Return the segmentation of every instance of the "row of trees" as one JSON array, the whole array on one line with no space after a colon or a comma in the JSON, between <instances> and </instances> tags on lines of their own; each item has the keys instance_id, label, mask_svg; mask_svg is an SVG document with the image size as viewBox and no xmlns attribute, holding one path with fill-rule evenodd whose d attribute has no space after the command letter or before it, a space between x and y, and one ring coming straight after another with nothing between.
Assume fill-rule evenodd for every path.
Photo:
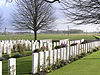
<instances>
[{"instance_id":1,"label":"row of trees","mask_svg":"<svg viewBox=\"0 0 100 75\"><path fill-rule=\"evenodd\" d=\"M51 25L55 20L56 19L54 15L52 14L54 13L52 9L52 5L49 3L46 3L51 1L46 0L18 0L17 2L16 0L17 6L15 14L14 12L12 23L13 21L13 26L20 30L27 30L29 29L34 31L35 41L37 38L37 31L43 29L48 29L52 27ZM68 21L68 18L71 23L73 22L77 24L89 24L93 23L94 24L99 24L100 22L100 1L98 0L62 0L60 3L62 7L64 14L66 17ZM51 2L52 3L56 1L60 1L59 0L55 0Z\"/></svg>"},{"instance_id":2,"label":"row of trees","mask_svg":"<svg viewBox=\"0 0 100 75\"><path fill-rule=\"evenodd\" d=\"M50 30L42 31L39 33L48 34L77 34L84 33L83 30L75 29L70 29L69 31L65 30L58 30L54 31L56 30Z\"/></svg>"}]
</instances>

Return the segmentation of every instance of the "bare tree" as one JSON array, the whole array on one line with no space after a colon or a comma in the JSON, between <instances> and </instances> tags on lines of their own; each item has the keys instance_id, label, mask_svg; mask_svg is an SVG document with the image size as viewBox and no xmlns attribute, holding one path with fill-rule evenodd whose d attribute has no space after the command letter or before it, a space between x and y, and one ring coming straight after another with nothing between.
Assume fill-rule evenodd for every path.
<instances>
[{"instance_id":1,"label":"bare tree","mask_svg":"<svg viewBox=\"0 0 100 75\"><path fill-rule=\"evenodd\" d=\"M43 0L50 3L53 3L57 1L60 3L60 0Z\"/></svg>"},{"instance_id":2,"label":"bare tree","mask_svg":"<svg viewBox=\"0 0 100 75\"><path fill-rule=\"evenodd\" d=\"M37 37L37 31L39 30L50 29L52 27L51 23L55 21L55 16L54 18L53 13L51 5L46 2L43 0L19 0L17 3L17 8L18 6L17 11L13 16L13 26L20 30L29 30L29 29L34 31L34 38L36 41Z\"/></svg>"},{"instance_id":3,"label":"bare tree","mask_svg":"<svg viewBox=\"0 0 100 75\"><path fill-rule=\"evenodd\" d=\"M60 0L43 0L50 3L53 3L57 1L60 3ZM5 1L10 3L14 1L14 0L13 0L7 0ZM15 0L15 1L19 1L17 0Z\"/></svg>"},{"instance_id":4,"label":"bare tree","mask_svg":"<svg viewBox=\"0 0 100 75\"><path fill-rule=\"evenodd\" d=\"M64 0L63 4L62 5L64 12L64 13L66 17L66 18L70 19L70 22L73 22L77 24L92 24L90 23L96 24L100 24L100 0Z\"/></svg>"}]
</instances>

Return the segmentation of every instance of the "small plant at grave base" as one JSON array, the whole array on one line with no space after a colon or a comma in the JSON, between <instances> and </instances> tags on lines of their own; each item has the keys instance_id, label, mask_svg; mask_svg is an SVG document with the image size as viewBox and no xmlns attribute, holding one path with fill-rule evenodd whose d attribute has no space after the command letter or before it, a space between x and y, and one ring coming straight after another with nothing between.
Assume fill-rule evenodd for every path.
<instances>
[{"instance_id":1,"label":"small plant at grave base","mask_svg":"<svg viewBox=\"0 0 100 75\"><path fill-rule=\"evenodd\" d=\"M81 44L84 44L88 43L85 39L83 43L82 41Z\"/></svg>"},{"instance_id":2,"label":"small plant at grave base","mask_svg":"<svg viewBox=\"0 0 100 75\"><path fill-rule=\"evenodd\" d=\"M39 49L35 49L34 52L38 52L37 53L41 51L43 51L43 52L48 50L48 47L43 46Z\"/></svg>"},{"instance_id":3,"label":"small plant at grave base","mask_svg":"<svg viewBox=\"0 0 100 75\"><path fill-rule=\"evenodd\" d=\"M14 65L10 66L9 65L9 70L12 69L12 71L9 71L9 75L14 75L16 70L14 69Z\"/></svg>"},{"instance_id":4,"label":"small plant at grave base","mask_svg":"<svg viewBox=\"0 0 100 75\"><path fill-rule=\"evenodd\" d=\"M88 54L90 54L90 51L87 51Z\"/></svg>"},{"instance_id":5,"label":"small plant at grave base","mask_svg":"<svg viewBox=\"0 0 100 75\"><path fill-rule=\"evenodd\" d=\"M9 59L10 58L9 55L5 54L3 56L5 60Z\"/></svg>"},{"instance_id":6,"label":"small plant at grave base","mask_svg":"<svg viewBox=\"0 0 100 75\"><path fill-rule=\"evenodd\" d=\"M44 46L43 45L40 49L42 50L40 51L47 51L48 49L48 47Z\"/></svg>"},{"instance_id":7,"label":"small plant at grave base","mask_svg":"<svg viewBox=\"0 0 100 75\"><path fill-rule=\"evenodd\" d=\"M63 47L60 45L59 46L55 46L54 50L55 49L58 49Z\"/></svg>"},{"instance_id":8,"label":"small plant at grave base","mask_svg":"<svg viewBox=\"0 0 100 75\"><path fill-rule=\"evenodd\" d=\"M49 66L46 68L46 72L50 73L48 72L53 72L53 67L52 66Z\"/></svg>"},{"instance_id":9,"label":"small plant at grave base","mask_svg":"<svg viewBox=\"0 0 100 75\"><path fill-rule=\"evenodd\" d=\"M69 63L73 62L74 61L74 57L72 55L69 59Z\"/></svg>"},{"instance_id":10,"label":"small plant at grave base","mask_svg":"<svg viewBox=\"0 0 100 75\"><path fill-rule=\"evenodd\" d=\"M18 53L13 56L11 57L15 58L18 58L24 56L22 54Z\"/></svg>"},{"instance_id":11,"label":"small plant at grave base","mask_svg":"<svg viewBox=\"0 0 100 75\"><path fill-rule=\"evenodd\" d=\"M64 64L64 60L59 59L58 58L56 63L55 61L55 64L53 66L54 70L59 69L57 68L63 67L65 63Z\"/></svg>"},{"instance_id":12,"label":"small plant at grave base","mask_svg":"<svg viewBox=\"0 0 100 75\"><path fill-rule=\"evenodd\" d=\"M24 56L26 56L26 51L25 53L26 47L22 44L18 44L17 47L18 52Z\"/></svg>"},{"instance_id":13,"label":"small plant at grave base","mask_svg":"<svg viewBox=\"0 0 100 75\"><path fill-rule=\"evenodd\" d=\"M12 52L16 52L17 50L17 44L13 45L13 48L11 50Z\"/></svg>"},{"instance_id":14,"label":"small plant at grave base","mask_svg":"<svg viewBox=\"0 0 100 75\"><path fill-rule=\"evenodd\" d=\"M67 47L67 44L65 44L61 43L62 48L63 47Z\"/></svg>"},{"instance_id":15,"label":"small plant at grave base","mask_svg":"<svg viewBox=\"0 0 100 75\"><path fill-rule=\"evenodd\" d=\"M58 46L55 46L54 50L55 49L59 49L60 48L67 47L67 44L60 43L62 44Z\"/></svg>"},{"instance_id":16,"label":"small plant at grave base","mask_svg":"<svg viewBox=\"0 0 100 75\"><path fill-rule=\"evenodd\" d=\"M93 52L95 52L99 50L99 47L95 47L93 50Z\"/></svg>"},{"instance_id":17,"label":"small plant at grave base","mask_svg":"<svg viewBox=\"0 0 100 75\"><path fill-rule=\"evenodd\" d=\"M90 53L91 55L93 52L93 50L91 50Z\"/></svg>"},{"instance_id":18,"label":"small plant at grave base","mask_svg":"<svg viewBox=\"0 0 100 75\"><path fill-rule=\"evenodd\" d=\"M86 53L84 52L85 53L81 53L81 55L82 57L86 56Z\"/></svg>"},{"instance_id":19,"label":"small plant at grave base","mask_svg":"<svg viewBox=\"0 0 100 75\"><path fill-rule=\"evenodd\" d=\"M78 57L80 60L82 58L81 54L79 54Z\"/></svg>"},{"instance_id":20,"label":"small plant at grave base","mask_svg":"<svg viewBox=\"0 0 100 75\"><path fill-rule=\"evenodd\" d=\"M42 71L43 72L50 73L48 72L53 72L53 68L54 67L50 66L45 67L45 65L41 65L40 68Z\"/></svg>"},{"instance_id":21,"label":"small plant at grave base","mask_svg":"<svg viewBox=\"0 0 100 75\"><path fill-rule=\"evenodd\" d=\"M50 66L50 63L48 63L46 67L44 64L40 66L40 70L41 68L43 72L48 72L46 73L53 72L53 66ZM50 57L48 56L46 60L46 62L51 62L50 61Z\"/></svg>"},{"instance_id":22,"label":"small plant at grave base","mask_svg":"<svg viewBox=\"0 0 100 75\"><path fill-rule=\"evenodd\" d=\"M35 48L34 53L42 51L40 49L36 49Z\"/></svg>"},{"instance_id":23,"label":"small plant at grave base","mask_svg":"<svg viewBox=\"0 0 100 75\"><path fill-rule=\"evenodd\" d=\"M75 58L74 56L74 61L78 60L79 58L77 54Z\"/></svg>"},{"instance_id":24,"label":"small plant at grave base","mask_svg":"<svg viewBox=\"0 0 100 75\"><path fill-rule=\"evenodd\" d=\"M89 51L87 51L88 54L92 54L93 52L93 50Z\"/></svg>"},{"instance_id":25,"label":"small plant at grave base","mask_svg":"<svg viewBox=\"0 0 100 75\"><path fill-rule=\"evenodd\" d=\"M74 46L78 44L79 43L74 43L69 46Z\"/></svg>"}]
</instances>

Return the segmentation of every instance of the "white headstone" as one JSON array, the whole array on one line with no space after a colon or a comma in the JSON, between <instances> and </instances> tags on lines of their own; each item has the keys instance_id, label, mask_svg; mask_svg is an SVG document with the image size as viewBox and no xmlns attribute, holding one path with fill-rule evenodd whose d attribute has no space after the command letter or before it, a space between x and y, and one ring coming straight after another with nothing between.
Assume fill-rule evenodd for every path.
<instances>
[{"instance_id":1,"label":"white headstone","mask_svg":"<svg viewBox=\"0 0 100 75\"><path fill-rule=\"evenodd\" d=\"M52 43L54 44L54 47L56 47L56 42Z\"/></svg>"},{"instance_id":2,"label":"white headstone","mask_svg":"<svg viewBox=\"0 0 100 75\"><path fill-rule=\"evenodd\" d=\"M32 73L34 74L38 72L38 53L33 53L32 56Z\"/></svg>"},{"instance_id":3,"label":"white headstone","mask_svg":"<svg viewBox=\"0 0 100 75\"><path fill-rule=\"evenodd\" d=\"M67 53L65 52L67 52L66 48L63 48L64 51L63 52L64 60L68 59L67 58Z\"/></svg>"},{"instance_id":4,"label":"white headstone","mask_svg":"<svg viewBox=\"0 0 100 75\"><path fill-rule=\"evenodd\" d=\"M65 49L61 48L61 60L65 59L64 58L64 50Z\"/></svg>"},{"instance_id":5,"label":"white headstone","mask_svg":"<svg viewBox=\"0 0 100 75\"><path fill-rule=\"evenodd\" d=\"M72 46L72 57L76 56L75 55L75 51L74 53L75 47L76 46Z\"/></svg>"},{"instance_id":6,"label":"white headstone","mask_svg":"<svg viewBox=\"0 0 100 75\"><path fill-rule=\"evenodd\" d=\"M74 56L73 55L72 52L73 54L73 48L74 47L70 46L70 57Z\"/></svg>"},{"instance_id":7,"label":"white headstone","mask_svg":"<svg viewBox=\"0 0 100 75\"><path fill-rule=\"evenodd\" d=\"M0 43L0 57L2 57L2 48Z\"/></svg>"},{"instance_id":8,"label":"white headstone","mask_svg":"<svg viewBox=\"0 0 100 75\"><path fill-rule=\"evenodd\" d=\"M39 49L39 42L37 42L36 45L36 49Z\"/></svg>"},{"instance_id":9,"label":"white headstone","mask_svg":"<svg viewBox=\"0 0 100 75\"><path fill-rule=\"evenodd\" d=\"M2 75L2 61L0 61L0 75Z\"/></svg>"},{"instance_id":10,"label":"white headstone","mask_svg":"<svg viewBox=\"0 0 100 75\"><path fill-rule=\"evenodd\" d=\"M51 50L49 51L50 57L50 65L53 65L53 50Z\"/></svg>"},{"instance_id":11,"label":"white headstone","mask_svg":"<svg viewBox=\"0 0 100 75\"><path fill-rule=\"evenodd\" d=\"M16 75L16 59L14 58L10 58L8 61L8 75Z\"/></svg>"},{"instance_id":12,"label":"white headstone","mask_svg":"<svg viewBox=\"0 0 100 75\"><path fill-rule=\"evenodd\" d=\"M39 66L43 66L44 64L44 52L39 52ZM41 67L40 70L41 71L42 71Z\"/></svg>"},{"instance_id":13,"label":"white headstone","mask_svg":"<svg viewBox=\"0 0 100 75\"><path fill-rule=\"evenodd\" d=\"M77 45L75 45L74 50L75 57L77 54Z\"/></svg>"},{"instance_id":14,"label":"white headstone","mask_svg":"<svg viewBox=\"0 0 100 75\"><path fill-rule=\"evenodd\" d=\"M45 51L45 67L47 67L48 66L50 62L49 63L50 58L49 55L49 51Z\"/></svg>"},{"instance_id":15,"label":"white headstone","mask_svg":"<svg viewBox=\"0 0 100 75\"><path fill-rule=\"evenodd\" d=\"M57 42L57 46L61 45L59 44L61 43Z\"/></svg>"},{"instance_id":16,"label":"white headstone","mask_svg":"<svg viewBox=\"0 0 100 75\"><path fill-rule=\"evenodd\" d=\"M35 44L32 44L32 52L35 52L33 51L37 48L35 48Z\"/></svg>"},{"instance_id":17,"label":"white headstone","mask_svg":"<svg viewBox=\"0 0 100 75\"><path fill-rule=\"evenodd\" d=\"M57 50L55 48L54 53L54 65L56 61L57 63Z\"/></svg>"},{"instance_id":18,"label":"white headstone","mask_svg":"<svg viewBox=\"0 0 100 75\"><path fill-rule=\"evenodd\" d=\"M6 44L4 44L3 49L3 53L6 53Z\"/></svg>"},{"instance_id":19,"label":"white headstone","mask_svg":"<svg viewBox=\"0 0 100 75\"><path fill-rule=\"evenodd\" d=\"M48 43L48 49L51 50L52 50L52 42L50 43Z\"/></svg>"},{"instance_id":20,"label":"white headstone","mask_svg":"<svg viewBox=\"0 0 100 75\"><path fill-rule=\"evenodd\" d=\"M57 56L58 54L57 58L60 59L62 58L60 58L61 56L61 50L59 48L57 51Z\"/></svg>"}]
</instances>

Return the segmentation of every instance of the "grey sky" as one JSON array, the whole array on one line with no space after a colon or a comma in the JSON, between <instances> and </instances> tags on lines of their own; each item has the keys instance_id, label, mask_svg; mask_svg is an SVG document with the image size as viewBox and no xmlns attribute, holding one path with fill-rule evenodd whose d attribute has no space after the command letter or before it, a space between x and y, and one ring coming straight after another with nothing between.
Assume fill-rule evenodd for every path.
<instances>
[{"instance_id":1,"label":"grey sky","mask_svg":"<svg viewBox=\"0 0 100 75\"><path fill-rule=\"evenodd\" d=\"M57 2L53 3L53 4L55 12L56 17L57 15L57 21L56 19L55 23L53 23L55 26L56 27L55 30L67 30L68 24L70 27L70 29L79 29L90 32L97 31L97 29L98 25L87 25L83 26L85 25L79 25L81 26L77 25L79 26L73 24L69 24L65 23L66 21L66 20L61 10L60 9L61 6L60 5L58 2ZM3 14L3 16L5 19L4 24L2 26L2 32L6 26L10 32L12 28L12 27L10 23L11 15L13 13L13 9L15 8L13 8L15 3L13 2L14 3L9 3L5 4L5 0L0 0L0 14Z\"/></svg>"}]
</instances>

